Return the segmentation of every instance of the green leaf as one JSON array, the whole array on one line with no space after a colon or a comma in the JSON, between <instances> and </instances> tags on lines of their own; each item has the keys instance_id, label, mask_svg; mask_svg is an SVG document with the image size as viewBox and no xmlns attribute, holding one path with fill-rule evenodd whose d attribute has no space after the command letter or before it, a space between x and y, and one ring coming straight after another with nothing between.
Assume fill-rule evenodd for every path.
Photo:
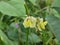
<instances>
[{"instance_id":1,"label":"green leaf","mask_svg":"<svg viewBox=\"0 0 60 45\"><path fill-rule=\"evenodd\" d=\"M21 0L21 1L20 0L11 0L7 2L4 2L4 1L0 1L0 10L3 14L9 15L9 16L25 16L27 14L25 13L24 0ZM20 2L19 1L20 1Z\"/></svg>"},{"instance_id":2,"label":"green leaf","mask_svg":"<svg viewBox=\"0 0 60 45\"><path fill-rule=\"evenodd\" d=\"M29 35L29 37L30 41L34 43L37 43L41 41L41 40L36 34L32 33Z\"/></svg>"},{"instance_id":3,"label":"green leaf","mask_svg":"<svg viewBox=\"0 0 60 45\"><path fill-rule=\"evenodd\" d=\"M16 42L14 42L8 39L8 37L4 34L2 30L0 30L0 37L3 42L7 45L18 45L18 43Z\"/></svg>"},{"instance_id":4,"label":"green leaf","mask_svg":"<svg viewBox=\"0 0 60 45\"><path fill-rule=\"evenodd\" d=\"M50 9L53 11L51 11L53 15L59 18L60 18L60 15L57 10L53 9Z\"/></svg>"},{"instance_id":5,"label":"green leaf","mask_svg":"<svg viewBox=\"0 0 60 45\"><path fill-rule=\"evenodd\" d=\"M45 44L48 44L52 39L52 35L51 31L42 30L41 32L42 34L41 33L40 37Z\"/></svg>"},{"instance_id":6,"label":"green leaf","mask_svg":"<svg viewBox=\"0 0 60 45\"><path fill-rule=\"evenodd\" d=\"M36 5L36 0L30 0L30 1L32 4Z\"/></svg>"},{"instance_id":7,"label":"green leaf","mask_svg":"<svg viewBox=\"0 0 60 45\"><path fill-rule=\"evenodd\" d=\"M55 10L58 11L59 15L60 13L60 7L54 7Z\"/></svg>"},{"instance_id":8,"label":"green leaf","mask_svg":"<svg viewBox=\"0 0 60 45\"><path fill-rule=\"evenodd\" d=\"M10 1L8 0L0 0L1 1Z\"/></svg>"},{"instance_id":9,"label":"green leaf","mask_svg":"<svg viewBox=\"0 0 60 45\"><path fill-rule=\"evenodd\" d=\"M16 41L18 40L18 30L20 30L12 27L9 27L7 31L7 36L8 34L9 39Z\"/></svg>"},{"instance_id":10,"label":"green leaf","mask_svg":"<svg viewBox=\"0 0 60 45\"><path fill-rule=\"evenodd\" d=\"M7 25L3 22L0 21L0 29L4 29Z\"/></svg>"},{"instance_id":11,"label":"green leaf","mask_svg":"<svg viewBox=\"0 0 60 45\"><path fill-rule=\"evenodd\" d=\"M53 3L53 7L60 7L60 0L54 0Z\"/></svg>"},{"instance_id":12,"label":"green leaf","mask_svg":"<svg viewBox=\"0 0 60 45\"><path fill-rule=\"evenodd\" d=\"M60 18L57 18L57 17L53 15L50 15L46 17L47 22L48 20L48 24L50 28L50 29L55 35L58 40L60 40Z\"/></svg>"}]
</instances>

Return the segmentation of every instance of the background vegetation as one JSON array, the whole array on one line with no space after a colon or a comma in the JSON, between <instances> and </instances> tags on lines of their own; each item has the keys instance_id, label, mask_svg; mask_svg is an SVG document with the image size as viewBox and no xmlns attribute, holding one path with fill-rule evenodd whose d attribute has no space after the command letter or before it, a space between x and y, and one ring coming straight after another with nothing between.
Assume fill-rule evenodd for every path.
<instances>
[{"instance_id":1,"label":"background vegetation","mask_svg":"<svg viewBox=\"0 0 60 45\"><path fill-rule=\"evenodd\" d=\"M60 0L0 0L0 45L60 45ZM36 28L25 28L23 24L25 19L27 19L25 18L29 16L31 16L37 18L39 17L44 19L43 20L48 22L45 27L45 29L40 29L43 31L41 31Z\"/></svg>"}]
</instances>

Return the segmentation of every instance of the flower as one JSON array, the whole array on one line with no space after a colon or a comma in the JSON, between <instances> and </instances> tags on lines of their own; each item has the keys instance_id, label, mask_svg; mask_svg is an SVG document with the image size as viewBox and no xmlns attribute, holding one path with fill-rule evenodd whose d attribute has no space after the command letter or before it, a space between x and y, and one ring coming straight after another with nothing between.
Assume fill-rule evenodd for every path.
<instances>
[{"instance_id":1,"label":"flower","mask_svg":"<svg viewBox=\"0 0 60 45\"><path fill-rule=\"evenodd\" d=\"M43 22L40 22L40 27L43 29L45 29L45 27L47 23L47 21Z\"/></svg>"},{"instance_id":2,"label":"flower","mask_svg":"<svg viewBox=\"0 0 60 45\"><path fill-rule=\"evenodd\" d=\"M40 31L42 30L40 29L45 29L45 27L47 23L47 21L43 21L43 18L38 18L39 22L38 20L37 26Z\"/></svg>"},{"instance_id":3,"label":"flower","mask_svg":"<svg viewBox=\"0 0 60 45\"><path fill-rule=\"evenodd\" d=\"M24 27L26 28L31 27L29 28L34 28L36 25L36 18L32 17L34 16L29 16L28 18L27 16L23 23Z\"/></svg>"},{"instance_id":4,"label":"flower","mask_svg":"<svg viewBox=\"0 0 60 45\"><path fill-rule=\"evenodd\" d=\"M17 29L19 26L19 24L17 22L16 25Z\"/></svg>"}]
</instances>

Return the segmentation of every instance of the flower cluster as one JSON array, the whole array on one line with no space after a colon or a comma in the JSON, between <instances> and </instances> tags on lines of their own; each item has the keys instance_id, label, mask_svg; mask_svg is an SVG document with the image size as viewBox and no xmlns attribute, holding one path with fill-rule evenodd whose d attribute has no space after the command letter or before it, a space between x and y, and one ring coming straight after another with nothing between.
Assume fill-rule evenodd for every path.
<instances>
[{"instance_id":1,"label":"flower cluster","mask_svg":"<svg viewBox=\"0 0 60 45\"><path fill-rule=\"evenodd\" d=\"M25 19L23 24L25 28L30 27L30 28L34 28L36 25L36 18L35 18L31 16L30 16Z\"/></svg>"},{"instance_id":2,"label":"flower cluster","mask_svg":"<svg viewBox=\"0 0 60 45\"><path fill-rule=\"evenodd\" d=\"M47 23L47 21L43 21L43 18L36 18L32 16L29 16L28 18L27 16L23 23L24 27L26 28L31 27L29 28L33 28L37 26L37 27L39 30L44 29L45 29L45 27Z\"/></svg>"},{"instance_id":3,"label":"flower cluster","mask_svg":"<svg viewBox=\"0 0 60 45\"><path fill-rule=\"evenodd\" d=\"M43 21L43 18L37 18L37 28L40 29L38 30L45 29L46 24L47 26L47 21Z\"/></svg>"}]
</instances>

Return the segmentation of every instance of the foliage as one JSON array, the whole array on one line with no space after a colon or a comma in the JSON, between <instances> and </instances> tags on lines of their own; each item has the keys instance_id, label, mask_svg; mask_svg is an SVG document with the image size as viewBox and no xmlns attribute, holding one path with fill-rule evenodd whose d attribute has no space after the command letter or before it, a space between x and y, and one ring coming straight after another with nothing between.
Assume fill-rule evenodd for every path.
<instances>
[{"instance_id":1,"label":"foliage","mask_svg":"<svg viewBox=\"0 0 60 45\"><path fill-rule=\"evenodd\" d=\"M59 7L60 3L60 0L0 0L0 45L60 45L60 5Z\"/></svg>"}]
</instances>

